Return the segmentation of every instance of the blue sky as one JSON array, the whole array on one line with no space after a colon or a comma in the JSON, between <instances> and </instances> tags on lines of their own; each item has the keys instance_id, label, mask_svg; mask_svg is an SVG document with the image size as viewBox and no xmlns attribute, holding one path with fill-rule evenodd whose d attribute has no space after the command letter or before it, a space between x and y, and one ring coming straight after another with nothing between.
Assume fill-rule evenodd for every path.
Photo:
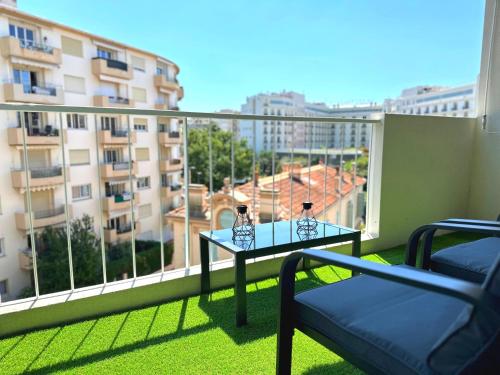
<instances>
[{"instance_id":1,"label":"blue sky","mask_svg":"<svg viewBox=\"0 0 500 375\"><path fill-rule=\"evenodd\" d=\"M19 0L19 9L154 52L175 61L181 68L179 79L185 87L185 99L180 103L183 110L210 111L226 108L238 109L247 96L266 91L292 90L306 94L307 100L334 103L381 101L385 98L397 96L403 88L421 84L456 85L475 81L479 72L484 6L484 0L230 0L175 0L119 0Z\"/></svg>"}]
</instances>

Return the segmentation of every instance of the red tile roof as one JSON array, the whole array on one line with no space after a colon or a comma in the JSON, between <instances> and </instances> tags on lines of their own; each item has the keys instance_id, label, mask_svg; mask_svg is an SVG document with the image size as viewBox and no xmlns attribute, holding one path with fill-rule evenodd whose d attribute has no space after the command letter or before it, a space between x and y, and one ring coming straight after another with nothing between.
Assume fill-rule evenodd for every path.
<instances>
[{"instance_id":1,"label":"red tile roof","mask_svg":"<svg viewBox=\"0 0 500 375\"><path fill-rule=\"evenodd\" d=\"M302 201L312 201L315 215L320 216L325 209L336 203L339 198L340 183L338 169L330 166L325 167L322 163L311 167L310 174L308 167L294 170L296 176L290 180L290 172L283 172L275 175L274 189L277 191L275 199L279 198L280 210L280 219L285 220L298 217L302 210ZM261 177L258 184L255 188L255 214L253 215L258 223L260 208L260 189L273 189L272 177ZM349 194L354 188L354 177L351 173L342 172L342 196ZM234 188L238 191L244 194L252 200L254 192L253 180ZM185 211L184 205L169 212L168 215L176 217L184 217ZM366 179L358 176L357 175L355 185L360 186L366 184ZM324 194L325 190L325 171L326 173L326 200ZM209 218L209 209L205 213L205 218ZM290 197L291 193L293 197L290 211Z\"/></svg>"}]
</instances>

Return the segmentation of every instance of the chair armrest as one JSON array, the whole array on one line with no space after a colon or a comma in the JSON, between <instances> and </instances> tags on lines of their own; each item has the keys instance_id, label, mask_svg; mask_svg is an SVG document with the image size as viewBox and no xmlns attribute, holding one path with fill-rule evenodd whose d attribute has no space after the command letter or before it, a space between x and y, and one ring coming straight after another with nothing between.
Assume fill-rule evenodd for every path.
<instances>
[{"instance_id":1,"label":"chair armrest","mask_svg":"<svg viewBox=\"0 0 500 375\"><path fill-rule=\"evenodd\" d=\"M449 223L475 225L487 226L500 227L500 221L477 220L469 219L454 218L450 218L448 219L440 221L444 223Z\"/></svg>"},{"instance_id":2,"label":"chair armrest","mask_svg":"<svg viewBox=\"0 0 500 375\"><path fill-rule=\"evenodd\" d=\"M433 236L437 230L457 231L483 234L491 236L500 236L500 226L488 226L449 222L436 222L431 224L425 225L418 228L411 234L407 243L405 258L405 264L412 266L416 266L416 262L418 246L421 237L425 232L426 236L424 250L424 263L428 263L430 255L430 247L432 244L432 240Z\"/></svg>"},{"instance_id":3,"label":"chair armrest","mask_svg":"<svg viewBox=\"0 0 500 375\"><path fill-rule=\"evenodd\" d=\"M474 305L487 311L498 319L500 319L497 312L500 305L499 299L492 296L477 284L419 270L390 266L368 261L354 257L335 253L323 250L304 250L304 251L291 254L285 258L280 274L280 280L281 308L290 311L295 293L295 275L298 262L303 258L317 261L326 264L338 266L368 275L434 292L459 299Z\"/></svg>"}]
</instances>

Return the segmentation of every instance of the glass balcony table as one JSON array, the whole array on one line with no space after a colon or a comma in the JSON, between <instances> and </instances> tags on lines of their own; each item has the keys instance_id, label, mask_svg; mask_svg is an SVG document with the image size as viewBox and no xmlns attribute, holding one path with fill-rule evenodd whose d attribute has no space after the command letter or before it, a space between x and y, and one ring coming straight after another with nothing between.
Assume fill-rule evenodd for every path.
<instances>
[{"instance_id":1,"label":"glass balcony table","mask_svg":"<svg viewBox=\"0 0 500 375\"><path fill-rule=\"evenodd\" d=\"M232 239L232 228L211 231L199 232L200 243L201 275L201 293L209 293L211 289L210 285L209 254L209 242L233 254L235 258L235 286L236 308L236 326L247 324L246 293L246 260L266 256L312 247L330 245L343 242L352 242L352 256L360 257L361 239L361 231L320 221L318 221L317 231L306 236L297 234L297 222L293 221L281 221L273 223L259 224L255 226L255 239L236 243Z\"/></svg>"}]
</instances>

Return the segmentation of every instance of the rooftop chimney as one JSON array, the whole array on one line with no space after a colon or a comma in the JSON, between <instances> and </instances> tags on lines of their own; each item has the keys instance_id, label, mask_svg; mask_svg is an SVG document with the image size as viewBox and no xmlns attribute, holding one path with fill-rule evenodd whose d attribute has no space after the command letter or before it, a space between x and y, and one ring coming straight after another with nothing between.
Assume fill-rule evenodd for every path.
<instances>
[{"instance_id":1,"label":"rooftop chimney","mask_svg":"<svg viewBox=\"0 0 500 375\"><path fill-rule=\"evenodd\" d=\"M198 217L203 216L204 212L206 211L207 205L206 201L207 191L208 190L206 186L201 184L189 184L189 211L190 216Z\"/></svg>"},{"instance_id":2,"label":"rooftop chimney","mask_svg":"<svg viewBox=\"0 0 500 375\"><path fill-rule=\"evenodd\" d=\"M258 187L259 179L259 172L257 168L254 173L254 177L253 182L255 187Z\"/></svg>"},{"instance_id":3,"label":"rooftop chimney","mask_svg":"<svg viewBox=\"0 0 500 375\"><path fill-rule=\"evenodd\" d=\"M301 180L301 176L302 166L299 162L292 162L294 163L288 162L290 163L283 163L282 166L282 171L285 172L292 174L292 178L296 180Z\"/></svg>"},{"instance_id":4,"label":"rooftop chimney","mask_svg":"<svg viewBox=\"0 0 500 375\"><path fill-rule=\"evenodd\" d=\"M261 188L260 191L260 211L259 209L260 223L271 222L272 219L273 205L272 199L273 191L272 189L265 189ZM280 190L274 190L274 215L275 221L279 220L281 212L280 199Z\"/></svg>"}]
</instances>

